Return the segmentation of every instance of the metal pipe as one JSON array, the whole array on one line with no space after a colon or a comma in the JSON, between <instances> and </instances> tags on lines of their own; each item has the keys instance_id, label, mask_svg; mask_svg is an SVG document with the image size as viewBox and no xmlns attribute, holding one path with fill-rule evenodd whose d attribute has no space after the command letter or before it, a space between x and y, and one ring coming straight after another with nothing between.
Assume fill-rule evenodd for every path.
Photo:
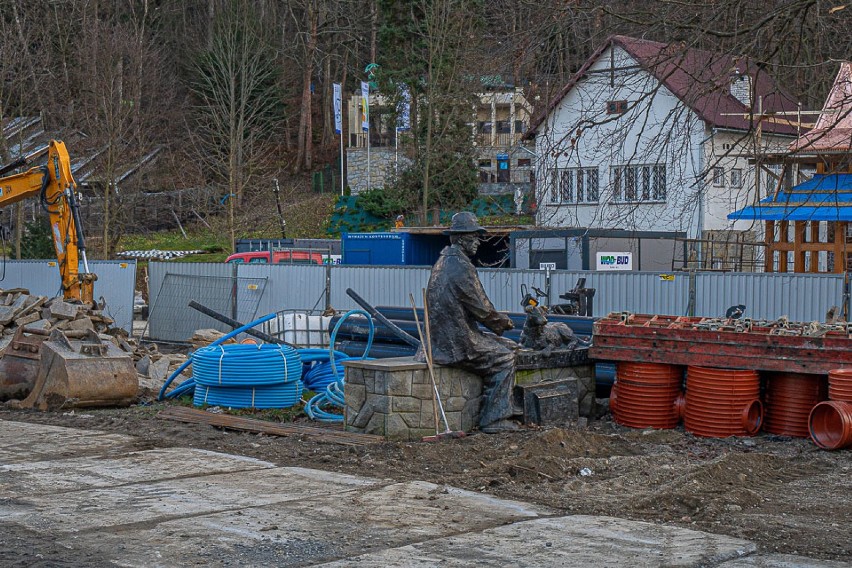
<instances>
[{"instance_id":1,"label":"metal pipe","mask_svg":"<svg viewBox=\"0 0 852 568\"><path fill-rule=\"evenodd\" d=\"M379 312L356 293L351 288L347 288L346 293L357 303L374 318L379 320L383 324L389 328L393 333L408 344L413 346L419 348L421 344L419 340L415 338L401 329Z\"/></svg>"},{"instance_id":2,"label":"metal pipe","mask_svg":"<svg viewBox=\"0 0 852 568\"><path fill-rule=\"evenodd\" d=\"M242 327L246 325L236 320L234 320L200 304L194 300L191 300L188 306L235 329ZM268 343L287 345L294 348L298 347L285 341L267 334L263 332L252 329L246 329L245 333Z\"/></svg>"}]
</instances>

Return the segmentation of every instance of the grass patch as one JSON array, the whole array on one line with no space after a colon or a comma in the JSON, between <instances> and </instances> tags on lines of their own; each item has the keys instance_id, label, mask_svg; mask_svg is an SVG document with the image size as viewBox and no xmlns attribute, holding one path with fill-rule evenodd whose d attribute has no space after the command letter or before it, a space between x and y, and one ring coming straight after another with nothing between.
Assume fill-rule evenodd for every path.
<instances>
[{"instance_id":1,"label":"grass patch","mask_svg":"<svg viewBox=\"0 0 852 568\"><path fill-rule=\"evenodd\" d=\"M230 243L227 235L207 229L199 229L187 233L186 239L180 231L166 231L144 234L129 234L122 237L118 249L123 251L130 250L203 250L204 253L186 256L179 260L186 262L224 262L230 252Z\"/></svg>"},{"instance_id":2,"label":"grass patch","mask_svg":"<svg viewBox=\"0 0 852 568\"><path fill-rule=\"evenodd\" d=\"M131 234L121 237L120 248L124 250L148 250L152 249L167 250L204 250L206 254L228 252L229 242L227 235L207 229L188 232L186 239L180 231L164 231L146 234Z\"/></svg>"}]
</instances>

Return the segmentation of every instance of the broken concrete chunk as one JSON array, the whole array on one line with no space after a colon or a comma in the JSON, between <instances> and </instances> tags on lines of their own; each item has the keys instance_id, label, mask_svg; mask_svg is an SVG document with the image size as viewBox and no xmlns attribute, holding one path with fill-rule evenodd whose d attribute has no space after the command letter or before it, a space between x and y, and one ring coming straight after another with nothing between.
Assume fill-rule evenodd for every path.
<instances>
[{"instance_id":1,"label":"broken concrete chunk","mask_svg":"<svg viewBox=\"0 0 852 568\"><path fill-rule=\"evenodd\" d=\"M110 326L115 323L114 319L104 314L100 311L92 311L89 315L94 322L104 324Z\"/></svg>"},{"instance_id":2,"label":"broken concrete chunk","mask_svg":"<svg viewBox=\"0 0 852 568\"><path fill-rule=\"evenodd\" d=\"M37 321L24 326L24 331L27 332L33 330L48 330L52 329L52 325L50 321L46 319L41 319Z\"/></svg>"},{"instance_id":3,"label":"broken concrete chunk","mask_svg":"<svg viewBox=\"0 0 852 568\"><path fill-rule=\"evenodd\" d=\"M137 373L143 375L147 377L150 365L151 365L151 357L148 355L143 356L136 364Z\"/></svg>"},{"instance_id":4,"label":"broken concrete chunk","mask_svg":"<svg viewBox=\"0 0 852 568\"><path fill-rule=\"evenodd\" d=\"M4 306L0 306L0 325L7 325L13 321L20 313L25 306L25 303L30 296L22 295L8 305Z\"/></svg>"},{"instance_id":5,"label":"broken concrete chunk","mask_svg":"<svg viewBox=\"0 0 852 568\"><path fill-rule=\"evenodd\" d=\"M18 314L16 320L29 315L36 314L36 319L40 319L39 309L40 309L46 300L46 298L42 296L28 296L24 304L24 306Z\"/></svg>"},{"instance_id":6,"label":"broken concrete chunk","mask_svg":"<svg viewBox=\"0 0 852 568\"><path fill-rule=\"evenodd\" d=\"M51 316L60 319L72 320L76 318L79 310L80 306L59 300L55 300L50 305L50 310Z\"/></svg>"},{"instance_id":7,"label":"broken concrete chunk","mask_svg":"<svg viewBox=\"0 0 852 568\"><path fill-rule=\"evenodd\" d=\"M150 379L158 383L164 382L168 374L169 366L169 360L166 358L161 358L160 360L150 363L147 374Z\"/></svg>"},{"instance_id":8,"label":"broken concrete chunk","mask_svg":"<svg viewBox=\"0 0 852 568\"><path fill-rule=\"evenodd\" d=\"M67 329L72 330L85 330L90 329L94 330L94 324L90 318L85 316L68 322Z\"/></svg>"},{"instance_id":9,"label":"broken concrete chunk","mask_svg":"<svg viewBox=\"0 0 852 568\"><path fill-rule=\"evenodd\" d=\"M27 315L17 318L14 322L16 326L23 326L32 323L41 319L39 312L32 312Z\"/></svg>"}]
</instances>

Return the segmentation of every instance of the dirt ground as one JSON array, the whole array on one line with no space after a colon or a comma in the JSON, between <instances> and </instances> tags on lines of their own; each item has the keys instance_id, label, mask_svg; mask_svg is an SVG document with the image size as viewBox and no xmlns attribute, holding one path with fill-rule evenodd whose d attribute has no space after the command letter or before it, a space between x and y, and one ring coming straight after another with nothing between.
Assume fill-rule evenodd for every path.
<instances>
[{"instance_id":1,"label":"dirt ground","mask_svg":"<svg viewBox=\"0 0 852 568\"><path fill-rule=\"evenodd\" d=\"M852 451L825 452L808 441L764 434L754 438L702 439L678 430L634 430L614 424L607 415L583 428L526 429L519 433L492 435L478 434L437 443L383 443L359 448L309 439L243 433L161 419L156 415L165 405L159 403L120 409L41 413L32 411L0 410L0 419L92 429L137 436L152 448L187 446L254 457L285 466L301 466L401 481L419 479L558 508L566 514L604 515L663 523L755 540L761 550L852 562Z\"/></svg>"}]
</instances>

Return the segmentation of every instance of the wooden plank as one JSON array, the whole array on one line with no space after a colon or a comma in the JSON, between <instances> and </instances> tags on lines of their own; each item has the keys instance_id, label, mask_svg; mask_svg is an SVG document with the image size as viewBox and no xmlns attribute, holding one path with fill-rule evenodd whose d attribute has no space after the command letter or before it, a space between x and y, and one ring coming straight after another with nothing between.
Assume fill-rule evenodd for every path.
<instances>
[{"instance_id":1,"label":"wooden plank","mask_svg":"<svg viewBox=\"0 0 852 568\"><path fill-rule=\"evenodd\" d=\"M177 406L171 406L158 413L158 418L190 423L206 424L235 430L281 436L299 435L339 444L357 446L379 443L385 441L382 436L372 435L290 423L289 424L277 423L223 414L216 414L199 409Z\"/></svg>"},{"instance_id":2,"label":"wooden plank","mask_svg":"<svg viewBox=\"0 0 852 568\"><path fill-rule=\"evenodd\" d=\"M846 270L845 261L845 235L847 223L845 222L834 222L834 240L833 244L834 260L833 273L842 273Z\"/></svg>"},{"instance_id":3,"label":"wooden plank","mask_svg":"<svg viewBox=\"0 0 852 568\"><path fill-rule=\"evenodd\" d=\"M768 273L774 272L775 246L774 247L775 239L775 221L766 221L765 226L765 233L764 237L766 246L766 251L764 261L764 271Z\"/></svg>"},{"instance_id":4,"label":"wooden plank","mask_svg":"<svg viewBox=\"0 0 852 568\"><path fill-rule=\"evenodd\" d=\"M803 247L805 241L806 227L806 223L802 221L794 221L794 272L799 273L805 272L805 253Z\"/></svg>"},{"instance_id":5,"label":"wooden plank","mask_svg":"<svg viewBox=\"0 0 852 568\"><path fill-rule=\"evenodd\" d=\"M810 235L809 242L819 246L818 250L811 250L809 257L809 264L808 268L810 273L819 273L819 264L821 253L826 252L831 250L832 246L826 242L821 242L819 235L821 222L817 221L812 221L809 223L810 227Z\"/></svg>"},{"instance_id":6,"label":"wooden plank","mask_svg":"<svg viewBox=\"0 0 852 568\"><path fill-rule=\"evenodd\" d=\"M781 251L806 251L810 252L814 251L819 252L832 250L833 244L819 242L815 243L776 243L771 246L776 250Z\"/></svg>"}]
</instances>

